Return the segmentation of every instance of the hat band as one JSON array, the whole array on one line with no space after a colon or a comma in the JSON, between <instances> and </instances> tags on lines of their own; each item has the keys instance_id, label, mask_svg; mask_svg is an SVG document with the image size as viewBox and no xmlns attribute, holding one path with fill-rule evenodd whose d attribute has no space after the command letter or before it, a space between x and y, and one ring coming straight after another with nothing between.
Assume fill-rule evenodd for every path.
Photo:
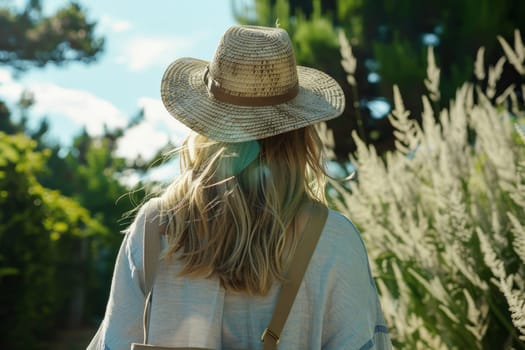
<instances>
[{"instance_id":1,"label":"hat band","mask_svg":"<svg viewBox=\"0 0 525 350\"><path fill-rule=\"evenodd\" d=\"M296 97L299 91L299 85L297 84L281 95L263 96L239 96L230 94L228 91L220 87L218 83L209 75L209 69L207 66L203 78L208 91L216 100L226 103L242 106L268 106L275 105L287 102Z\"/></svg>"}]
</instances>

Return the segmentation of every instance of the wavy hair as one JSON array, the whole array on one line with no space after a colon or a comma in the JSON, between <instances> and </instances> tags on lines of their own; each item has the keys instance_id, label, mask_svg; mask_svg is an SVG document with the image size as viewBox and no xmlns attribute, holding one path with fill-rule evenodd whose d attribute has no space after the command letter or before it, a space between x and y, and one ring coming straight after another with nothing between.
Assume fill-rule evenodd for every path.
<instances>
[{"instance_id":1,"label":"wavy hair","mask_svg":"<svg viewBox=\"0 0 525 350\"><path fill-rule=\"evenodd\" d=\"M168 187L161 197L163 215L168 217L167 233L169 245L166 255L167 259L176 258L184 263L179 275L205 278L216 275L225 289L257 295L266 295L275 280L283 280L287 263L294 252L297 242L297 233L294 227L295 217L302 203L307 199L326 203L324 193L325 183L324 160L322 143L314 127L309 126L304 128L259 140L237 143L217 142L198 134L192 134L177 151L180 158L181 175Z\"/></svg>"}]
</instances>

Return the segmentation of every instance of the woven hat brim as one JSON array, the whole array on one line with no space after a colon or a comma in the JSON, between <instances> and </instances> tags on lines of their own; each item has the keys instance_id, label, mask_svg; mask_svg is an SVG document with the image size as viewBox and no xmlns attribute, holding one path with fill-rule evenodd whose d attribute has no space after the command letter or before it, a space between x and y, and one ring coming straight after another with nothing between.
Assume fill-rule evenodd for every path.
<instances>
[{"instance_id":1,"label":"woven hat brim","mask_svg":"<svg viewBox=\"0 0 525 350\"><path fill-rule=\"evenodd\" d=\"M296 97L285 103L269 106L242 106L225 103L217 100L210 96L205 86L203 77L208 61L191 58L181 58L172 63L165 72L161 84L161 96L165 107L171 115L194 131L215 140L223 142L241 142L269 137L337 117L344 111L345 103L344 93L338 83L328 75L316 69L301 66L297 67L299 86L299 92Z\"/></svg>"}]
</instances>

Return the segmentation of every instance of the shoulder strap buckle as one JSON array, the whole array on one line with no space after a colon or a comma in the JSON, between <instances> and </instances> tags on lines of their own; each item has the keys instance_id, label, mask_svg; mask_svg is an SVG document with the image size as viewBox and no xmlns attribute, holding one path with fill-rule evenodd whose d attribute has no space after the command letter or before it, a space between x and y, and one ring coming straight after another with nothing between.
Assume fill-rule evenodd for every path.
<instances>
[{"instance_id":1,"label":"shoulder strap buckle","mask_svg":"<svg viewBox=\"0 0 525 350\"><path fill-rule=\"evenodd\" d=\"M278 335L268 328L266 328L263 332L261 336L261 342L264 342L267 335L271 337L275 342L275 344L279 344L280 340L280 338Z\"/></svg>"}]
</instances>

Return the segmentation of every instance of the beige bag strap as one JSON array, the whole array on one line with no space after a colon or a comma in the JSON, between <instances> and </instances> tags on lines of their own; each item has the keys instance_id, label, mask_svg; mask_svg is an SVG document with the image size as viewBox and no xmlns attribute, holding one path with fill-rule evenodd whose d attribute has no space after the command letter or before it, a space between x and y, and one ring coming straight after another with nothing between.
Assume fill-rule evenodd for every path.
<instances>
[{"instance_id":1,"label":"beige bag strap","mask_svg":"<svg viewBox=\"0 0 525 350\"><path fill-rule=\"evenodd\" d=\"M322 204L308 202L308 219L295 252L295 254L291 261L286 280L282 285L269 326L263 332L261 339L264 343L263 350L272 350L276 349L280 339L281 332L287 319L300 286L311 257L314 251L327 218L328 214L328 209Z\"/></svg>"},{"instance_id":2,"label":"beige bag strap","mask_svg":"<svg viewBox=\"0 0 525 350\"><path fill-rule=\"evenodd\" d=\"M160 214L159 199L153 199L148 202L145 209L144 231L143 238L143 267L144 271L142 275L143 279L144 293L146 297L143 319L144 344L147 344L148 338L148 329L152 289L153 287L159 260L161 243L161 233L165 228L161 226L159 216Z\"/></svg>"},{"instance_id":3,"label":"beige bag strap","mask_svg":"<svg viewBox=\"0 0 525 350\"><path fill-rule=\"evenodd\" d=\"M315 249L328 215L328 210L324 205L308 202L307 207L308 219L306 223L294 256L291 261L286 280L282 285L270 323L263 333L260 340L264 342L263 350L273 350L277 348L282 330L287 319L311 257ZM145 296L147 295L143 318L144 344L147 344L150 302L152 291L160 254L160 233L161 227L159 219L159 209L158 200L151 200L145 208L145 213L143 247L144 251L143 256L143 283Z\"/></svg>"}]
</instances>

